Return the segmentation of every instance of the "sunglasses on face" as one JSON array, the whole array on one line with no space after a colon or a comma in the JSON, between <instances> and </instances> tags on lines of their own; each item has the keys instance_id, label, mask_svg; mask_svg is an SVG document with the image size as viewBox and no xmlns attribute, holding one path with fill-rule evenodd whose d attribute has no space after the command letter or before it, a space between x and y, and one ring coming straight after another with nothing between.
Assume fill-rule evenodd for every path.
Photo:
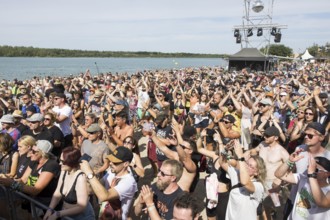
<instances>
[{"instance_id":1,"label":"sunglasses on face","mask_svg":"<svg viewBox=\"0 0 330 220\"><path fill-rule=\"evenodd\" d=\"M226 124L232 123L230 121L224 120L222 121Z\"/></svg>"},{"instance_id":2,"label":"sunglasses on face","mask_svg":"<svg viewBox=\"0 0 330 220\"><path fill-rule=\"evenodd\" d=\"M263 108L267 105L263 104L259 104L260 109L261 108Z\"/></svg>"},{"instance_id":3,"label":"sunglasses on face","mask_svg":"<svg viewBox=\"0 0 330 220\"><path fill-rule=\"evenodd\" d=\"M273 136L272 135L264 134L264 138L268 138Z\"/></svg>"},{"instance_id":4,"label":"sunglasses on face","mask_svg":"<svg viewBox=\"0 0 330 220\"><path fill-rule=\"evenodd\" d=\"M86 132L89 134L93 135L97 133L97 131L93 132Z\"/></svg>"},{"instance_id":5,"label":"sunglasses on face","mask_svg":"<svg viewBox=\"0 0 330 220\"><path fill-rule=\"evenodd\" d=\"M309 115L312 116L313 114L314 113L306 112L305 111L305 115Z\"/></svg>"},{"instance_id":6,"label":"sunglasses on face","mask_svg":"<svg viewBox=\"0 0 330 220\"><path fill-rule=\"evenodd\" d=\"M123 144L133 144L133 142L131 141L124 141Z\"/></svg>"},{"instance_id":7,"label":"sunglasses on face","mask_svg":"<svg viewBox=\"0 0 330 220\"><path fill-rule=\"evenodd\" d=\"M306 134L304 135L308 137L308 139L312 139L315 135L311 134Z\"/></svg>"},{"instance_id":8,"label":"sunglasses on face","mask_svg":"<svg viewBox=\"0 0 330 220\"><path fill-rule=\"evenodd\" d=\"M174 175L166 174L162 171L160 169L159 172L162 177L168 176L172 176Z\"/></svg>"},{"instance_id":9,"label":"sunglasses on face","mask_svg":"<svg viewBox=\"0 0 330 220\"><path fill-rule=\"evenodd\" d=\"M182 148L187 149L191 149L181 144L179 144Z\"/></svg>"},{"instance_id":10,"label":"sunglasses on face","mask_svg":"<svg viewBox=\"0 0 330 220\"><path fill-rule=\"evenodd\" d=\"M38 151L31 149L32 154L35 154L39 152L40 151Z\"/></svg>"},{"instance_id":11,"label":"sunglasses on face","mask_svg":"<svg viewBox=\"0 0 330 220\"><path fill-rule=\"evenodd\" d=\"M52 119L48 118L44 118L45 121L50 121Z\"/></svg>"}]
</instances>

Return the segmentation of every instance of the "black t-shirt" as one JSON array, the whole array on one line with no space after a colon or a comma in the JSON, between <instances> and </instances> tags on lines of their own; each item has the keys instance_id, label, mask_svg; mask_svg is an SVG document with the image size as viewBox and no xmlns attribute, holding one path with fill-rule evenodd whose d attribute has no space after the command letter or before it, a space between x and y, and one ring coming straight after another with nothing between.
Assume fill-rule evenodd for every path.
<instances>
[{"instance_id":1,"label":"black t-shirt","mask_svg":"<svg viewBox=\"0 0 330 220\"><path fill-rule=\"evenodd\" d=\"M53 178L49 183L37 196L40 197L52 197L55 190L57 186L58 178L60 170L60 165L53 159L48 159L46 163L41 167L37 170L38 163L34 163L29 165L29 166L32 170L32 171L28 179L27 185L32 186L34 186L37 181L38 181L39 175L43 172L49 172L54 174Z\"/></svg>"},{"instance_id":2,"label":"black t-shirt","mask_svg":"<svg viewBox=\"0 0 330 220\"><path fill-rule=\"evenodd\" d=\"M171 194L165 194L157 188L156 184L154 184L151 186L153 193L154 191L154 199L153 197L154 202L156 205L157 210L159 214L162 219L173 219L173 212L174 204L174 200L182 194L184 193L180 187L175 191Z\"/></svg>"},{"instance_id":3,"label":"black t-shirt","mask_svg":"<svg viewBox=\"0 0 330 220\"><path fill-rule=\"evenodd\" d=\"M156 132L158 137L165 138L171 138L172 130L173 129L169 126L164 127L166 128L156 128ZM168 159L162 151L157 148L156 149L157 160L162 161ZM170 144L169 149L176 151L175 146L171 145Z\"/></svg>"},{"instance_id":4,"label":"black t-shirt","mask_svg":"<svg viewBox=\"0 0 330 220\"><path fill-rule=\"evenodd\" d=\"M56 140L62 143L61 144L59 147L55 147L54 145L54 147L52 151L52 152L55 156L59 157L62 151L62 149L66 146L64 146L65 141L63 133L58 127L54 125L54 126L49 129L49 131L53 136L54 141Z\"/></svg>"},{"instance_id":5,"label":"black t-shirt","mask_svg":"<svg viewBox=\"0 0 330 220\"><path fill-rule=\"evenodd\" d=\"M29 165L30 163L30 159L31 158L27 157L27 152L26 154L19 156L17 168L16 175L17 175L16 178L18 179L22 177L25 171Z\"/></svg>"},{"instance_id":6,"label":"black t-shirt","mask_svg":"<svg viewBox=\"0 0 330 220\"><path fill-rule=\"evenodd\" d=\"M43 127L41 132L37 134L34 134L32 130L27 130L22 134L25 135L29 135L33 137L37 140L47 140L51 143L54 144L54 139L52 133L45 127Z\"/></svg>"}]
</instances>

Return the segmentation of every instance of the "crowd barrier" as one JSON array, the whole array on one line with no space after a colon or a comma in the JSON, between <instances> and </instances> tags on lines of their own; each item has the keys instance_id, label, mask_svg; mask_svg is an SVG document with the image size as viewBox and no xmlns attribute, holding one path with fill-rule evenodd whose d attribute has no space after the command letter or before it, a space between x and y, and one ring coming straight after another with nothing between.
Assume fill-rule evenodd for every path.
<instances>
[{"instance_id":1,"label":"crowd barrier","mask_svg":"<svg viewBox=\"0 0 330 220\"><path fill-rule=\"evenodd\" d=\"M2 194L2 198L0 199L5 199L7 207L0 207L3 210L7 209L7 211L9 215L10 220L16 220L21 219L19 215L19 213L17 209L17 205L15 203L19 198L22 199L29 201L31 209L31 213L32 219L38 219L37 211L37 207L43 210L46 210L50 208L43 204L29 196L21 192L15 191L9 188L0 185L0 190ZM60 219L67 220L73 220L72 218L68 217L63 217ZM4 219L2 218L0 217L0 219Z\"/></svg>"}]
</instances>

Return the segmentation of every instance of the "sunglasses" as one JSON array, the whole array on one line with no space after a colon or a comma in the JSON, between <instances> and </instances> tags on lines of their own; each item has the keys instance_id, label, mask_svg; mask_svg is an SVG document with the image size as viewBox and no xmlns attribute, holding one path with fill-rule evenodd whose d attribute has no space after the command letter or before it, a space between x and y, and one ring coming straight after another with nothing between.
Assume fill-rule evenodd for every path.
<instances>
[{"instance_id":1,"label":"sunglasses","mask_svg":"<svg viewBox=\"0 0 330 220\"><path fill-rule=\"evenodd\" d=\"M305 112L305 115L315 115L313 113Z\"/></svg>"},{"instance_id":2,"label":"sunglasses","mask_svg":"<svg viewBox=\"0 0 330 220\"><path fill-rule=\"evenodd\" d=\"M32 154L35 154L39 152L40 151L38 151L31 149Z\"/></svg>"},{"instance_id":3,"label":"sunglasses","mask_svg":"<svg viewBox=\"0 0 330 220\"><path fill-rule=\"evenodd\" d=\"M93 135L99 132L96 131L94 132L86 132L89 134Z\"/></svg>"},{"instance_id":4,"label":"sunglasses","mask_svg":"<svg viewBox=\"0 0 330 220\"><path fill-rule=\"evenodd\" d=\"M168 176L172 176L174 175L167 174L166 175L163 171L159 170L158 174L159 172L162 177Z\"/></svg>"},{"instance_id":5,"label":"sunglasses","mask_svg":"<svg viewBox=\"0 0 330 220\"><path fill-rule=\"evenodd\" d=\"M310 134L305 134L305 136L306 136L310 139L311 139L316 135Z\"/></svg>"},{"instance_id":6,"label":"sunglasses","mask_svg":"<svg viewBox=\"0 0 330 220\"><path fill-rule=\"evenodd\" d=\"M263 108L267 105L263 104L259 104L260 105L258 106Z\"/></svg>"},{"instance_id":7,"label":"sunglasses","mask_svg":"<svg viewBox=\"0 0 330 220\"><path fill-rule=\"evenodd\" d=\"M133 142L131 141L124 141L123 144L133 144Z\"/></svg>"},{"instance_id":8,"label":"sunglasses","mask_svg":"<svg viewBox=\"0 0 330 220\"><path fill-rule=\"evenodd\" d=\"M187 149L191 149L181 144L179 144L182 148Z\"/></svg>"},{"instance_id":9,"label":"sunglasses","mask_svg":"<svg viewBox=\"0 0 330 220\"><path fill-rule=\"evenodd\" d=\"M273 136L272 135L264 134L264 136L263 134L264 138L268 138Z\"/></svg>"},{"instance_id":10,"label":"sunglasses","mask_svg":"<svg viewBox=\"0 0 330 220\"><path fill-rule=\"evenodd\" d=\"M45 121L50 121L52 119L48 118L44 118Z\"/></svg>"}]
</instances>

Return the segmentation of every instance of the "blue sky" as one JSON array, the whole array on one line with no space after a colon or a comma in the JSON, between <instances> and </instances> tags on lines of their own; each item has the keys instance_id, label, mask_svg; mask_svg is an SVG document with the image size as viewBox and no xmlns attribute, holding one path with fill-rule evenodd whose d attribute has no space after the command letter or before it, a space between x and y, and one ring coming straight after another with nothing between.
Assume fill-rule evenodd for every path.
<instances>
[{"instance_id":1,"label":"blue sky","mask_svg":"<svg viewBox=\"0 0 330 220\"><path fill-rule=\"evenodd\" d=\"M113 51L147 51L170 52L215 53L222 53L233 54L240 50L240 44L236 44L233 35L233 26L242 24L243 8L243 0L175 0L100 0L96 1L76 0L8 0L0 0L0 45L23 46L29 46L47 48L54 48ZM281 43L292 48L296 52L303 52L305 48L311 46L315 43L321 45L330 42L330 0L324 0L275 0L273 10L273 23L288 25L287 29L282 30L282 39ZM267 8L270 0L263 0Z\"/></svg>"}]
</instances>

